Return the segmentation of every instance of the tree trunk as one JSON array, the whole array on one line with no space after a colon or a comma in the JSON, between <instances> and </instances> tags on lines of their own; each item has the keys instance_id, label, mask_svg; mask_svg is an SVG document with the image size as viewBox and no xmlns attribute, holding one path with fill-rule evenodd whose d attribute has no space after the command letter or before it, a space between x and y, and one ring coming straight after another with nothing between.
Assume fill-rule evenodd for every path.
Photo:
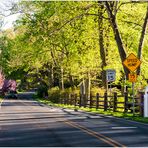
<instances>
[{"instance_id":1,"label":"tree trunk","mask_svg":"<svg viewBox=\"0 0 148 148\"><path fill-rule=\"evenodd\" d=\"M54 85L54 72L53 63L51 63L50 70L50 80L49 78L50 83L50 87L51 89Z\"/></svg>"},{"instance_id":2,"label":"tree trunk","mask_svg":"<svg viewBox=\"0 0 148 148\"><path fill-rule=\"evenodd\" d=\"M86 96L86 100L85 101L89 100L90 98L90 93L91 83L90 72L88 72L87 75L87 79L85 80L85 84Z\"/></svg>"},{"instance_id":3,"label":"tree trunk","mask_svg":"<svg viewBox=\"0 0 148 148\"><path fill-rule=\"evenodd\" d=\"M106 88L107 86L106 81L106 77L104 69L105 66L107 66L106 59L106 52L104 46L104 40L103 33L104 35L103 26L103 18L104 4L103 6L102 2L98 2L98 24L99 38L100 53L100 54L102 62L101 65L102 73L101 71L102 85Z\"/></svg>"},{"instance_id":4,"label":"tree trunk","mask_svg":"<svg viewBox=\"0 0 148 148\"><path fill-rule=\"evenodd\" d=\"M73 91L74 89L74 81L73 77L69 72L69 79L70 85L72 89Z\"/></svg>"},{"instance_id":5,"label":"tree trunk","mask_svg":"<svg viewBox=\"0 0 148 148\"><path fill-rule=\"evenodd\" d=\"M138 58L141 60L142 51L144 40L145 33L147 28L148 18L148 5L147 7L146 16L145 17L142 29L141 34L140 40L139 41L138 54ZM137 70L137 75L140 75L140 65Z\"/></svg>"},{"instance_id":6,"label":"tree trunk","mask_svg":"<svg viewBox=\"0 0 148 148\"><path fill-rule=\"evenodd\" d=\"M64 79L63 68L61 66L61 89L64 90Z\"/></svg>"},{"instance_id":7,"label":"tree trunk","mask_svg":"<svg viewBox=\"0 0 148 148\"><path fill-rule=\"evenodd\" d=\"M110 21L114 34L115 38L118 48L119 53L121 60L124 70L125 74L126 74L126 78L128 79L128 75L129 71L123 64L123 62L126 58L126 54L124 49L121 37L119 32L118 27L116 20L116 15L114 14L113 13L111 6L108 4L111 3L106 1L105 4L108 14Z\"/></svg>"}]
</instances>

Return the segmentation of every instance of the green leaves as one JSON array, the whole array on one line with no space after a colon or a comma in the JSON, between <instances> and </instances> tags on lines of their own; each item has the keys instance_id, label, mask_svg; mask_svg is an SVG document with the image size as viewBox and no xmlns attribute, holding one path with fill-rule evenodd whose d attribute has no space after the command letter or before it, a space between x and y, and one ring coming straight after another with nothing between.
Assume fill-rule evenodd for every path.
<instances>
[{"instance_id":1,"label":"green leaves","mask_svg":"<svg viewBox=\"0 0 148 148\"><path fill-rule=\"evenodd\" d=\"M116 69L117 75L117 82L120 78L120 70L123 69L121 60L119 56L119 52L115 41L114 34L109 22L109 17L105 8L102 10L103 16L102 14L103 24L98 23L99 17L99 13L98 2L89 2L59 1L22 1L19 5L22 14L15 24L15 31L11 33L16 35L2 35L0 48L2 49L1 61L0 62L5 72L9 74L21 69L26 72L30 71L35 74L37 73L38 77L46 81L46 83L51 83L52 78L57 79L54 81L61 81L62 77L65 82L69 80L69 74L79 81L83 78L86 78L89 72L91 76L94 80L96 76L101 74L102 69L112 68ZM118 11L112 11L116 13L119 32L121 36L126 53L135 52L137 51L138 44L141 27L145 13L146 4L135 4L131 3L123 4L120 2L118 6L116 2L112 2L109 6L114 6L112 9L116 7ZM99 25L101 25L103 32L102 36L104 41L105 55L107 65L105 65L101 70L101 56L99 42ZM143 54L145 60L148 61L146 54L147 49L147 45L145 44L143 48L145 50ZM143 66L143 72L147 70L146 63ZM40 70L45 69L46 69L43 74ZM63 69L63 76L60 70ZM147 34L145 42L147 43ZM103 6L106 3L102 2ZM48 67L44 66L48 64Z\"/></svg>"}]
</instances>

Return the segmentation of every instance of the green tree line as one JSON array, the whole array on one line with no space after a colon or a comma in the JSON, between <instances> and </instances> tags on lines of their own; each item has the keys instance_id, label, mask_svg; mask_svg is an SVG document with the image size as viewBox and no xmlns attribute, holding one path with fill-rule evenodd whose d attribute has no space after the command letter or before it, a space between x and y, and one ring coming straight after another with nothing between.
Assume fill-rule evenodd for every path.
<instances>
[{"instance_id":1,"label":"green tree line","mask_svg":"<svg viewBox=\"0 0 148 148\"><path fill-rule=\"evenodd\" d=\"M13 29L1 31L0 40L1 57L0 64L3 71L7 77L19 80L21 81L22 87L30 87L43 86L48 89L57 86L62 90L68 87L75 88L84 80L92 81L93 84L102 87L106 88L106 78L105 73L106 69L116 69L116 79L115 83L117 84L124 78L128 79L128 75L129 71L122 63L131 52L135 54L142 62L137 71L138 77L138 85L142 86L146 79L148 79L147 67L148 59L147 53L148 51L148 37L147 30L148 10L148 6L147 2L133 1L120 2L116 1L93 1L89 2L85 1L23 1L14 6L11 13L22 12L15 23Z\"/></svg>"}]
</instances>

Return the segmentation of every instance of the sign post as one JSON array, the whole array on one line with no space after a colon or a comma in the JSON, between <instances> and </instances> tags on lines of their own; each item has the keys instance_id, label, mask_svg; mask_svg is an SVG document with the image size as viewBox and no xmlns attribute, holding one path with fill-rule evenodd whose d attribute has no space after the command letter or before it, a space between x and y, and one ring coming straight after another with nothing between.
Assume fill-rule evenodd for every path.
<instances>
[{"instance_id":1,"label":"sign post","mask_svg":"<svg viewBox=\"0 0 148 148\"><path fill-rule=\"evenodd\" d=\"M114 69L108 69L107 71L106 69L106 74L107 88L107 93L108 91L108 82L110 82L110 94L111 92L111 84L114 80L115 82L116 72Z\"/></svg>"},{"instance_id":2,"label":"sign post","mask_svg":"<svg viewBox=\"0 0 148 148\"><path fill-rule=\"evenodd\" d=\"M133 107L133 115L135 115L135 103L134 94L135 96L134 92L135 82L132 82L132 95Z\"/></svg>"},{"instance_id":3,"label":"sign post","mask_svg":"<svg viewBox=\"0 0 148 148\"><path fill-rule=\"evenodd\" d=\"M130 71L132 73L129 73L128 77L130 82L132 82L132 93L133 107L133 116L135 113L135 98L134 100L135 93L134 95L135 92L134 91L135 87L134 89L135 85L135 83L137 79L137 77L136 73L133 72L140 66L141 62L132 52L123 62L123 65L127 67Z\"/></svg>"},{"instance_id":4,"label":"sign post","mask_svg":"<svg viewBox=\"0 0 148 148\"><path fill-rule=\"evenodd\" d=\"M135 73L129 73L128 78L129 78L129 82L132 82L132 98L133 102L132 100L133 106L132 105L133 109L133 116L135 113L135 100L134 102L135 91L134 93L135 88L133 87L135 87L135 83L137 79L137 74Z\"/></svg>"}]
</instances>

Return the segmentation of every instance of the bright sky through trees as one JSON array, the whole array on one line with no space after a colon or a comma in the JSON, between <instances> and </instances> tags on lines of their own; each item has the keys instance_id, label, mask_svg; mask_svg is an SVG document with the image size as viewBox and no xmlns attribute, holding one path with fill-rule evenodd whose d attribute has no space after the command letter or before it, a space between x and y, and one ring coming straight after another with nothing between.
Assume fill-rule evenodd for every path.
<instances>
[{"instance_id":1,"label":"bright sky through trees","mask_svg":"<svg viewBox=\"0 0 148 148\"><path fill-rule=\"evenodd\" d=\"M13 22L17 19L18 15L19 14L15 14L4 18L4 23L2 27L3 30L10 28L13 26Z\"/></svg>"},{"instance_id":2,"label":"bright sky through trees","mask_svg":"<svg viewBox=\"0 0 148 148\"><path fill-rule=\"evenodd\" d=\"M1 18L0 19L4 20L3 21L3 25L2 23L1 29L4 30L12 27L13 25L13 23L17 18L19 14L11 14L11 10L9 9L11 9L13 4L19 0L6 0L8 1L4 0L0 0L0 14Z\"/></svg>"}]
</instances>

